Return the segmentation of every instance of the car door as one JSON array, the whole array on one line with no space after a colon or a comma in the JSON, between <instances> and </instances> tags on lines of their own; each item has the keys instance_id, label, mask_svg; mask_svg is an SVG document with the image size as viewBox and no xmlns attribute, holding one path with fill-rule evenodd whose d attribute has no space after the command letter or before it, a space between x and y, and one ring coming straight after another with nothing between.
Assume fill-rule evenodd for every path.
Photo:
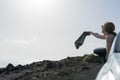
<instances>
[{"instance_id":1,"label":"car door","mask_svg":"<svg viewBox=\"0 0 120 80\"><path fill-rule=\"evenodd\" d=\"M115 39L113 44L116 44L113 46L112 44L112 50L111 48L110 54L108 60L104 65L99 72L97 77L96 80L119 80L120 78L120 31L119 34L118 34L116 39Z\"/></svg>"}]
</instances>

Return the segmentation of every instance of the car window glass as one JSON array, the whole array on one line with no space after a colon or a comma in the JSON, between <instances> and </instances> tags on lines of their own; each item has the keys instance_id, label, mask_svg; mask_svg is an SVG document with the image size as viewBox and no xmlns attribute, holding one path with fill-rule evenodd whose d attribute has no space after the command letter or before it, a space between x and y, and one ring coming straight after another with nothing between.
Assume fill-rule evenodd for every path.
<instances>
[{"instance_id":1,"label":"car window glass","mask_svg":"<svg viewBox=\"0 0 120 80\"><path fill-rule=\"evenodd\" d=\"M119 34L117 36L116 43L115 41L114 53L120 53L120 31Z\"/></svg>"}]
</instances>

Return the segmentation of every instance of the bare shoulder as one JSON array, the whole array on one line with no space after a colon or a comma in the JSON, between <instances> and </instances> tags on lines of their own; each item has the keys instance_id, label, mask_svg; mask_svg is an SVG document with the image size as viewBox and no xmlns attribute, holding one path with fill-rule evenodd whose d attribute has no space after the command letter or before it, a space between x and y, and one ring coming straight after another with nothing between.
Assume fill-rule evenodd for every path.
<instances>
[{"instance_id":1,"label":"bare shoulder","mask_svg":"<svg viewBox=\"0 0 120 80\"><path fill-rule=\"evenodd\" d=\"M111 39L112 40L116 37L114 36L116 35L110 34L106 36L106 39Z\"/></svg>"}]
</instances>

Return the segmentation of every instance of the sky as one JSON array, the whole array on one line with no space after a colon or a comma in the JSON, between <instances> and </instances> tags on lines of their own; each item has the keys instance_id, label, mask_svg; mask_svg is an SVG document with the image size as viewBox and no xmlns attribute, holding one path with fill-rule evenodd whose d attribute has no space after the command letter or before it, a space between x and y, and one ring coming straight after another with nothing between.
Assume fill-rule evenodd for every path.
<instances>
[{"instance_id":1,"label":"sky","mask_svg":"<svg viewBox=\"0 0 120 80\"><path fill-rule=\"evenodd\" d=\"M9 63L11 63L15 65L22 64L27 64L38 61L47 60L59 60L67 57L70 56L70 57L75 56L81 56L85 54L89 54L92 53L95 48L101 47L105 47L105 40L100 40L92 36L88 36L85 41L83 45L77 50L74 45L75 40L85 31L91 31L96 32L102 34L101 31L101 25L108 21L110 21L114 23L116 27L116 32L120 31L119 25L120 27L120 9L119 11L120 4L119 6L120 1L118 0L0 0L0 67L4 67Z\"/></svg>"}]
</instances>

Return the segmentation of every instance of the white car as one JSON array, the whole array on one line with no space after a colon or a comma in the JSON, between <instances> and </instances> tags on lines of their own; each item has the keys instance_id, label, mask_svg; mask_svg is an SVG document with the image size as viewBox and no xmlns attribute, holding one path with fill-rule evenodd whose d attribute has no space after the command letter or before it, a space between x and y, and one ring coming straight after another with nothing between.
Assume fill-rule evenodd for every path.
<instances>
[{"instance_id":1,"label":"white car","mask_svg":"<svg viewBox=\"0 0 120 80\"><path fill-rule=\"evenodd\" d=\"M120 32L119 32L116 38L113 43L115 45L112 45L112 46L109 57L108 56L108 60L101 69L98 74L95 80L120 80Z\"/></svg>"}]
</instances>

